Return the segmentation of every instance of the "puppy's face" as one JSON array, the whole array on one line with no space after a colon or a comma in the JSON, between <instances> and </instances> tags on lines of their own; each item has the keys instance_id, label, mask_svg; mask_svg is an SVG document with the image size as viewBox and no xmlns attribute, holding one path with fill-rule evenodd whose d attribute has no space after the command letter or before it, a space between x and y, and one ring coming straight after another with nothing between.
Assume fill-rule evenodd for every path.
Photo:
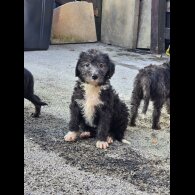
<instances>
[{"instance_id":1,"label":"puppy's face","mask_svg":"<svg viewBox=\"0 0 195 195\"><path fill-rule=\"evenodd\" d=\"M103 85L107 80L111 78L114 73L115 69L115 66L111 61L108 55L106 54L104 54L99 51L92 49L86 52L82 52L77 63L76 70L76 76L78 76L81 80L83 82L88 83L94 85Z\"/></svg>"}]
</instances>

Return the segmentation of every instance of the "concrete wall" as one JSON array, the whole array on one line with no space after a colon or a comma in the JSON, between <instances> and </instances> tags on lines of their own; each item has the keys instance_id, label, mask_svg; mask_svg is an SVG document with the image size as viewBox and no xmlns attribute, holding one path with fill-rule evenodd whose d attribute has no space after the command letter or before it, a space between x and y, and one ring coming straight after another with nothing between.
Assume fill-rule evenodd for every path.
<instances>
[{"instance_id":1,"label":"concrete wall","mask_svg":"<svg viewBox=\"0 0 195 195\"><path fill-rule=\"evenodd\" d=\"M138 30L139 28L138 37L137 48L146 48L150 49L151 37L151 10L152 0L142 0L140 3L140 10L139 25Z\"/></svg>"},{"instance_id":2,"label":"concrete wall","mask_svg":"<svg viewBox=\"0 0 195 195\"><path fill-rule=\"evenodd\" d=\"M96 42L97 40L95 23L94 16L93 5L94 4L83 1L84 2L73 2L67 3L54 9L53 16L52 29L51 42L52 44L65 43L73 43L92 42Z\"/></svg>"},{"instance_id":3,"label":"concrete wall","mask_svg":"<svg viewBox=\"0 0 195 195\"><path fill-rule=\"evenodd\" d=\"M139 5L140 1L138 0L103 0L102 5L102 14L101 35L101 41L108 44L111 44L132 49L136 48L137 36L138 25Z\"/></svg>"}]
</instances>

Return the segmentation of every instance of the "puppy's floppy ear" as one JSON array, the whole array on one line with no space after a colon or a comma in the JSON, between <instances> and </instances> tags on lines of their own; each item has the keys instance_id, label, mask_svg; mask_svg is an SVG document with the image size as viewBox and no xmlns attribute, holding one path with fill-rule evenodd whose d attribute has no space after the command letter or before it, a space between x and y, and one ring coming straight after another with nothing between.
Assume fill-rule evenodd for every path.
<instances>
[{"instance_id":1,"label":"puppy's floppy ear","mask_svg":"<svg viewBox=\"0 0 195 195\"><path fill-rule=\"evenodd\" d=\"M87 54L86 52L81 52L79 58L80 59L84 58Z\"/></svg>"},{"instance_id":2,"label":"puppy's floppy ear","mask_svg":"<svg viewBox=\"0 0 195 195\"><path fill-rule=\"evenodd\" d=\"M106 77L110 79L113 75L115 71L115 64L112 62L107 54L104 54L105 59L106 57L107 64L109 68L107 75L108 76Z\"/></svg>"},{"instance_id":3,"label":"puppy's floppy ear","mask_svg":"<svg viewBox=\"0 0 195 195\"><path fill-rule=\"evenodd\" d=\"M110 67L109 70L109 75L108 75L110 79L112 77L115 71L115 64L111 61L110 60L109 67Z\"/></svg>"},{"instance_id":4,"label":"puppy's floppy ear","mask_svg":"<svg viewBox=\"0 0 195 195\"><path fill-rule=\"evenodd\" d=\"M80 61L79 59L76 65L75 72L75 77L79 77L80 73L79 69L78 68Z\"/></svg>"},{"instance_id":5,"label":"puppy's floppy ear","mask_svg":"<svg viewBox=\"0 0 195 195\"><path fill-rule=\"evenodd\" d=\"M75 70L75 76L78 77L79 77L80 73L79 69L78 68L79 65L81 61L81 59L85 57L86 53L85 52L81 52L79 57L79 61L78 59Z\"/></svg>"}]
</instances>

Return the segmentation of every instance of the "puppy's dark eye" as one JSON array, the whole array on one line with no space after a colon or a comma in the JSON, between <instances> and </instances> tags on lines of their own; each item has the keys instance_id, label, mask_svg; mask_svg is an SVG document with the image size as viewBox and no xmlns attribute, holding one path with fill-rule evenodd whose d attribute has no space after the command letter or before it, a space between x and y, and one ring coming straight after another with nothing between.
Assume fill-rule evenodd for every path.
<instances>
[{"instance_id":1,"label":"puppy's dark eye","mask_svg":"<svg viewBox=\"0 0 195 195\"><path fill-rule=\"evenodd\" d=\"M89 65L91 64L87 63L86 62L85 67L89 67Z\"/></svg>"},{"instance_id":2,"label":"puppy's dark eye","mask_svg":"<svg viewBox=\"0 0 195 195\"><path fill-rule=\"evenodd\" d=\"M101 63L99 64L100 68L103 68L104 66L105 65Z\"/></svg>"}]
</instances>

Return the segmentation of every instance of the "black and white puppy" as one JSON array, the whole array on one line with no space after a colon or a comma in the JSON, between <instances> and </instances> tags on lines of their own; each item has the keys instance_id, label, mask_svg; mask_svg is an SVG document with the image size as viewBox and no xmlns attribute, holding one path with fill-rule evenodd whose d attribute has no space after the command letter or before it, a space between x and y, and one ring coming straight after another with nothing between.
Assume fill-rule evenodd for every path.
<instances>
[{"instance_id":1,"label":"black and white puppy","mask_svg":"<svg viewBox=\"0 0 195 195\"><path fill-rule=\"evenodd\" d=\"M144 114L146 114L150 99L153 103L153 114L152 129L160 129L159 121L161 112L161 110L164 104L166 104L167 108L167 112L170 113L170 62L167 62L161 65L151 65L147 66L139 71L139 72L136 76L134 82L134 87L132 92L131 101L130 122L130 126L135 126L139 106L142 99L144 100L144 104L142 112Z\"/></svg>"},{"instance_id":2,"label":"black and white puppy","mask_svg":"<svg viewBox=\"0 0 195 195\"><path fill-rule=\"evenodd\" d=\"M104 149L108 147L113 141L115 139L119 141L123 141L124 133L127 127L128 123L128 109L126 105L120 100L118 95L112 87L109 80L113 75L115 71L115 65L110 59L108 55L94 49L91 49L86 52L81 52L78 62L77 62L75 74L79 78L75 86L71 100L70 108L71 118L69 124L69 132L65 136L65 141L75 141L78 135L80 134L80 138L97 137L96 147Z\"/></svg>"},{"instance_id":3,"label":"black and white puppy","mask_svg":"<svg viewBox=\"0 0 195 195\"><path fill-rule=\"evenodd\" d=\"M33 76L31 72L24 68L24 98L27 99L33 103L35 107L35 113L32 114L33 117L39 117L41 109L41 106L48 105L44 102L42 102L38 96L34 94L34 81Z\"/></svg>"}]
</instances>

